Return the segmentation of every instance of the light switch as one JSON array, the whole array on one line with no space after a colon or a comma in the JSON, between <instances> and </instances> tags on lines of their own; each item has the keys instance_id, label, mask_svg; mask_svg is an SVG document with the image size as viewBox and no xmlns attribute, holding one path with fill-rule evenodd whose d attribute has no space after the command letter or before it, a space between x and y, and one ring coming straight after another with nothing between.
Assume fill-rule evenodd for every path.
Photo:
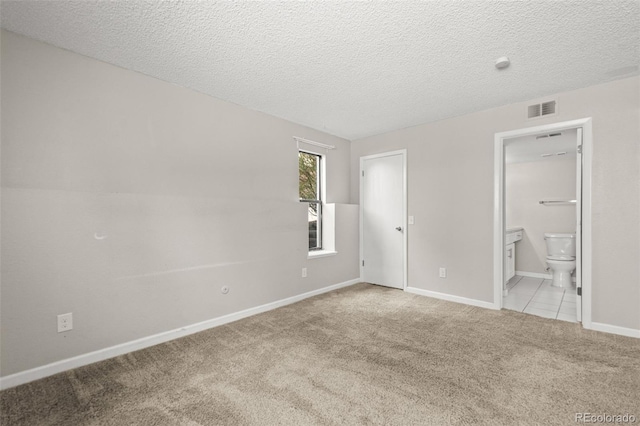
<instances>
[{"instance_id":1,"label":"light switch","mask_svg":"<svg viewBox=\"0 0 640 426\"><path fill-rule=\"evenodd\" d=\"M408 220L409 225L413 225L414 223L414 216L410 216L409 215Z\"/></svg>"}]
</instances>

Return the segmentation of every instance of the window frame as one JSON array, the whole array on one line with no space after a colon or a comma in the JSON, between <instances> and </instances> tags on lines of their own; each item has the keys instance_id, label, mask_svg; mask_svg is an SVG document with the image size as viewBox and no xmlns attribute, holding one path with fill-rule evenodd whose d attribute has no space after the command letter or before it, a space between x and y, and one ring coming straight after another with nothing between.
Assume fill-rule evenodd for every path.
<instances>
[{"instance_id":1,"label":"window frame","mask_svg":"<svg viewBox=\"0 0 640 426\"><path fill-rule=\"evenodd\" d=\"M309 252L317 252L323 250L323 225L322 220L324 192L324 155L314 152L302 149L298 149L299 156L301 153L317 157L316 184L316 191L317 199L307 199L299 198L300 203L317 204L316 233L316 246L307 248ZM300 176L300 168L299 170L299 178ZM307 233L309 232L307 225ZM299 191L298 189L298 195L300 195Z\"/></svg>"}]
</instances>

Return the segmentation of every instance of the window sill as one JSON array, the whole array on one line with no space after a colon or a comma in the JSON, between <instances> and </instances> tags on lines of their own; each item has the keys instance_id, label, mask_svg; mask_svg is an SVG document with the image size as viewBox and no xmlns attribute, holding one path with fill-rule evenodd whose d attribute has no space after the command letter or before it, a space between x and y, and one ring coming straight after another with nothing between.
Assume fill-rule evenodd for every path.
<instances>
[{"instance_id":1,"label":"window sill","mask_svg":"<svg viewBox=\"0 0 640 426\"><path fill-rule=\"evenodd\" d=\"M315 251L310 251L308 254L308 259L312 259L324 257L333 256L337 254L337 252L336 251L328 250L317 250Z\"/></svg>"}]
</instances>

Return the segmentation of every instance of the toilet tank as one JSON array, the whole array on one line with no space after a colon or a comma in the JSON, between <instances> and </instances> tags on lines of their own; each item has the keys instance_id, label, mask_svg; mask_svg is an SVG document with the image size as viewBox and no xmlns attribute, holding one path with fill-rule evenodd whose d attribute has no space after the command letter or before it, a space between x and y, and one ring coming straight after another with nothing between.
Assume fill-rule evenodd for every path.
<instances>
[{"instance_id":1,"label":"toilet tank","mask_svg":"<svg viewBox=\"0 0 640 426\"><path fill-rule=\"evenodd\" d=\"M570 256L575 257L576 253L575 233L544 233L547 250L547 256Z\"/></svg>"}]
</instances>

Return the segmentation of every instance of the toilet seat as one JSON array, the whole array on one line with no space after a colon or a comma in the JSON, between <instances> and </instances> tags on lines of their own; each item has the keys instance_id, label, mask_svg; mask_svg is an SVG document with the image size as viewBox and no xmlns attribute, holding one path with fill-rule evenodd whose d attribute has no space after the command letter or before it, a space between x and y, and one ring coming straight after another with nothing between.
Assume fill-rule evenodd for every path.
<instances>
[{"instance_id":1,"label":"toilet seat","mask_svg":"<svg viewBox=\"0 0 640 426\"><path fill-rule=\"evenodd\" d=\"M555 256L547 256L546 258L547 260L556 261L572 261L576 259L574 256L567 256L557 255Z\"/></svg>"}]
</instances>

